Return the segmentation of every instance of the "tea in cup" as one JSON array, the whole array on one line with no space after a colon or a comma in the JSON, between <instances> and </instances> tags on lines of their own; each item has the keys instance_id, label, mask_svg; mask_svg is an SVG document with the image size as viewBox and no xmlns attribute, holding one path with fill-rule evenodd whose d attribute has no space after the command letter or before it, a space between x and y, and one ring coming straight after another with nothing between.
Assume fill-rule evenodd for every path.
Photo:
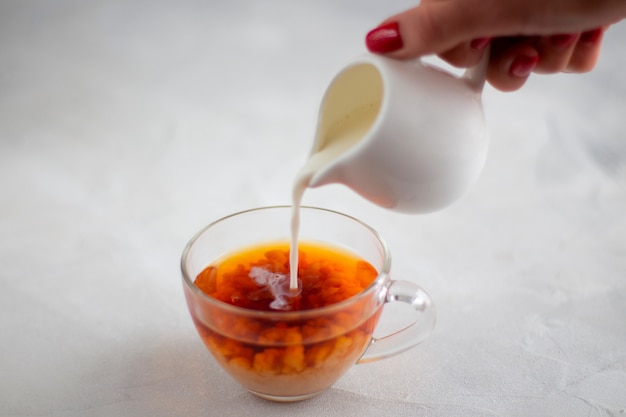
<instances>
[{"instance_id":1,"label":"tea in cup","mask_svg":"<svg viewBox=\"0 0 626 417\"><path fill-rule=\"evenodd\" d=\"M298 244L298 287L290 288L290 238L289 234L290 206L277 206L248 210L221 219L204 228L186 245L181 263L186 301L197 331L213 357L232 377L253 394L273 401L297 401L312 397L331 387L352 365L385 358L411 348L427 338L434 326L435 312L431 299L419 286L407 281L390 280L390 254L386 244L375 230L355 218L330 210L302 206L300 213L302 220ZM397 301L407 303L412 322L403 329L384 337L373 337L385 304Z\"/></svg>"}]
</instances>

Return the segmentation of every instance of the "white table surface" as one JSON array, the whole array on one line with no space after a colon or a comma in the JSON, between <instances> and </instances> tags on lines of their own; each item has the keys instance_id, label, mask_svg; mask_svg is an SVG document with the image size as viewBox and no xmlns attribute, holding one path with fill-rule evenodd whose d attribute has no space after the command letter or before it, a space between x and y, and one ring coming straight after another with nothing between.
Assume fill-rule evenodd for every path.
<instances>
[{"instance_id":1,"label":"white table surface","mask_svg":"<svg viewBox=\"0 0 626 417\"><path fill-rule=\"evenodd\" d=\"M626 416L626 63L626 24L617 25L606 34L604 50L596 70L586 75L534 76L521 92L506 95L487 87L484 98L492 147L485 169L471 193L445 211L421 216L400 215L372 206L341 185L308 191L304 203L340 210L366 220L386 237L394 255L394 277L413 280L429 291L438 308L438 322L432 337L416 349L386 361L356 366L328 392L310 401L285 405L262 401L244 391L215 364L198 337L185 307L178 262L185 243L201 226L231 212L258 206L290 203L291 183L311 144L319 100L330 78L346 61L364 51L363 35L383 18L412 4L408 1L179 1L61 1L1 0L0 11L0 415L5 416L545 416Z\"/></svg>"}]
</instances>

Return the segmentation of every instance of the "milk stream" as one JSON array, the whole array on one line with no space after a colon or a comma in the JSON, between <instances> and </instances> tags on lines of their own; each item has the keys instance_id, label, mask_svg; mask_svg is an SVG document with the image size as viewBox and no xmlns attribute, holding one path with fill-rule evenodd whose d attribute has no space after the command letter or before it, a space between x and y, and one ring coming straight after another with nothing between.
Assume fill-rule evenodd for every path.
<instances>
[{"instance_id":1,"label":"milk stream","mask_svg":"<svg viewBox=\"0 0 626 417\"><path fill-rule=\"evenodd\" d=\"M319 128L319 132L323 135L321 146L311 156L297 173L292 193L291 231L290 250L290 290L298 289L298 240L300 224L300 208L304 194L311 180L316 173L331 166L342 155L360 141L371 127L379 111L380 103L371 103L358 108L347 114L332 126L328 127L322 123Z\"/></svg>"}]
</instances>

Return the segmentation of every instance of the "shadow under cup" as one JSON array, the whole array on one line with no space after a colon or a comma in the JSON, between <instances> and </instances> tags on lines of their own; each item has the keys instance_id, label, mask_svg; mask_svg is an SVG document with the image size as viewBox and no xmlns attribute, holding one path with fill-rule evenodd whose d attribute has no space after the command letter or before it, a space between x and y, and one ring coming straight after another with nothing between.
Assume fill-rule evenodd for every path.
<instances>
[{"instance_id":1,"label":"shadow under cup","mask_svg":"<svg viewBox=\"0 0 626 417\"><path fill-rule=\"evenodd\" d=\"M248 247L266 243L287 241L290 236L291 206L278 206L254 209L227 216L207 226L192 238L184 250L181 264L186 301L198 333L213 356L230 375L249 391L261 397L276 401L295 401L307 399L329 388L354 364L377 360L399 353L416 345L428 337L434 325L435 313L431 299L421 288L411 282L390 280L390 255L387 246L375 230L355 218L331 210L309 207L301 207L299 240L331 245L352 252L372 265L378 273L374 281L363 291L340 302L316 309L293 311L258 311L234 306L208 296L194 284L196 278L206 267L225 255ZM375 338L373 334L385 303L396 301L408 304L407 314L412 316L411 324L385 337Z\"/></svg>"}]
</instances>

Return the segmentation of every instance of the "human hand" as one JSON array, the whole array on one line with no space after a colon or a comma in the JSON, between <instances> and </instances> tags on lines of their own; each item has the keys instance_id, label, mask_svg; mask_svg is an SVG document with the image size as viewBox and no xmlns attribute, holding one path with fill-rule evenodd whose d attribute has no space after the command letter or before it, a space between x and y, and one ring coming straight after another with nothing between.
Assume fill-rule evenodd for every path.
<instances>
[{"instance_id":1,"label":"human hand","mask_svg":"<svg viewBox=\"0 0 626 417\"><path fill-rule=\"evenodd\" d=\"M367 34L366 43L370 51L399 59L407 59L429 54L436 54L452 65L460 67L469 67L479 62L487 46L491 45L486 81L501 91L513 91L522 87L531 73L584 72L590 71L595 66L600 52L603 33L610 25L626 17L626 0L422 0L420 5L389 18Z\"/></svg>"}]
</instances>

